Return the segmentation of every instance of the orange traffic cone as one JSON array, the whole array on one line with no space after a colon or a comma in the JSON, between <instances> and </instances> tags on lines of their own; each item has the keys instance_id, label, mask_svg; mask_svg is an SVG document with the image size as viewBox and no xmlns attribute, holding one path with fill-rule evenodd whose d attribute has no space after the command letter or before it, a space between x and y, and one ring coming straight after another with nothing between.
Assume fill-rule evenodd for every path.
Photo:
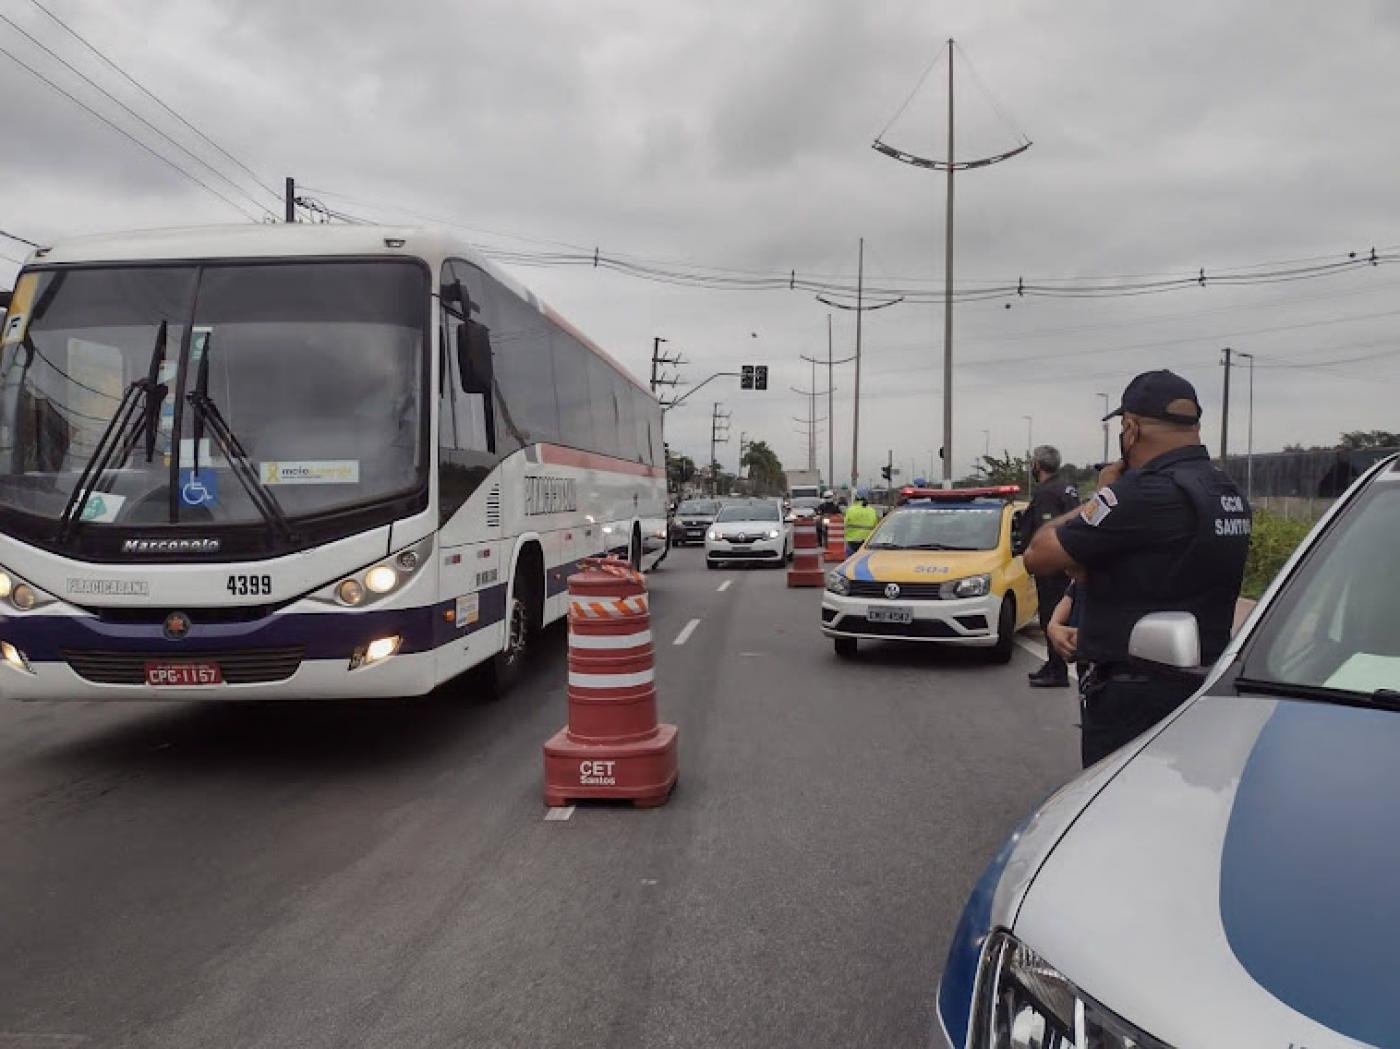
<instances>
[{"instance_id":1,"label":"orange traffic cone","mask_svg":"<svg viewBox=\"0 0 1400 1049\"><path fill-rule=\"evenodd\" d=\"M640 808L664 804L677 779L677 727L658 723L648 600L644 578L618 559L583 561L583 570L569 578L568 724L544 745L545 803L557 807L575 798L629 799Z\"/></svg>"},{"instance_id":2,"label":"orange traffic cone","mask_svg":"<svg viewBox=\"0 0 1400 1049\"><path fill-rule=\"evenodd\" d=\"M794 562L787 575L787 587L822 587L825 579L821 564L821 553L816 534L816 523L814 518L799 518L794 524L795 539Z\"/></svg>"},{"instance_id":3,"label":"orange traffic cone","mask_svg":"<svg viewBox=\"0 0 1400 1049\"><path fill-rule=\"evenodd\" d=\"M845 540L844 519L842 515L837 514L828 518L827 527L827 544L824 555L825 563L840 563L846 559L846 547Z\"/></svg>"}]
</instances>

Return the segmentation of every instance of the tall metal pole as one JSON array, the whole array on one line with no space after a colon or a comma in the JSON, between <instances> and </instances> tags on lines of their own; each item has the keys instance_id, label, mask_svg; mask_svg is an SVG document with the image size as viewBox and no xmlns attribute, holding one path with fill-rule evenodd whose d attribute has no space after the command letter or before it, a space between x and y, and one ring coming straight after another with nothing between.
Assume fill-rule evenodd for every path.
<instances>
[{"instance_id":1,"label":"tall metal pole","mask_svg":"<svg viewBox=\"0 0 1400 1049\"><path fill-rule=\"evenodd\" d=\"M859 239L858 258L858 283L856 317L855 381L852 446L851 479L850 487L853 497L858 488L858 466L860 419L860 395L863 298L863 237Z\"/></svg>"},{"instance_id":2,"label":"tall metal pole","mask_svg":"<svg viewBox=\"0 0 1400 1049\"><path fill-rule=\"evenodd\" d=\"M714 402L712 410L712 425L710 465L711 469L711 494L712 498L717 496L717 467L716 454L717 432L720 402Z\"/></svg>"},{"instance_id":3,"label":"tall metal pole","mask_svg":"<svg viewBox=\"0 0 1400 1049\"><path fill-rule=\"evenodd\" d=\"M835 426L833 369L834 365L833 355L832 316L828 311L827 323L828 333L828 392L828 471L826 484L834 487L835 483L834 464L834 430Z\"/></svg>"},{"instance_id":4,"label":"tall metal pole","mask_svg":"<svg viewBox=\"0 0 1400 1049\"><path fill-rule=\"evenodd\" d=\"M1227 468L1228 424L1230 400L1230 382L1232 363L1232 348L1226 347L1223 351L1224 380L1220 454L1221 469Z\"/></svg>"},{"instance_id":5,"label":"tall metal pole","mask_svg":"<svg viewBox=\"0 0 1400 1049\"><path fill-rule=\"evenodd\" d=\"M953 294L954 218L954 121L953 39L948 40L948 123L947 178L945 229L945 295L943 397L943 466L942 487L952 488L953 466L953 413L952 396L953 376L952 353Z\"/></svg>"},{"instance_id":6,"label":"tall metal pole","mask_svg":"<svg viewBox=\"0 0 1400 1049\"><path fill-rule=\"evenodd\" d=\"M1249 363L1248 388L1247 454L1246 497L1252 499L1253 457L1253 421L1254 399L1254 354L1240 351L1239 355L1248 359Z\"/></svg>"},{"instance_id":7,"label":"tall metal pole","mask_svg":"<svg viewBox=\"0 0 1400 1049\"><path fill-rule=\"evenodd\" d=\"M1033 416L1027 415L1022 417L1027 421L1027 490L1028 494L1034 487L1034 481L1032 453L1033 438L1032 434L1033 420Z\"/></svg>"},{"instance_id":8,"label":"tall metal pole","mask_svg":"<svg viewBox=\"0 0 1400 1049\"><path fill-rule=\"evenodd\" d=\"M1110 433L1108 420L1105 418L1102 423L1103 435L1103 457L1101 461L1106 464L1109 462L1109 439ZM1104 415L1108 416L1110 400L1109 394L1101 392L1096 395L1103 397L1104 407Z\"/></svg>"},{"instance_id":9,"label":"tall metal pole","mask_svg":"<svg viewBox=\"0 0 1400 1049\"><path fill-rule=\"evenodd\" d=\"M293 177L285 177L285 184L284 202L285 212L285 220L288 224L296 222L295 206L295 181Z\"/></svg>"}]
</instances>

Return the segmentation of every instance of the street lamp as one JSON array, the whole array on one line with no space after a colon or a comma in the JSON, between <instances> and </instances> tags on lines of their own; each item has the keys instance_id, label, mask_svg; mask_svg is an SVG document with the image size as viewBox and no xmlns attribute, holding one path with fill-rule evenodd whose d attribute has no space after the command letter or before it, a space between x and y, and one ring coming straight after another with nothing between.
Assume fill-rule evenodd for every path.
<instances>
[{"instance_id":1,"label":"street lamp","mask_svg":"<svg viewBox=\"0 0 1400 1049\"><path fill-rule=\"evenodd\" d=\"M1033 444L1032 431L1033 420L1031 415L1025 415L1022 417L1027 423L1027 493L1029 494L1034 486L1032 455L1032 442Z\"/></svg>"},{"instance_id":2,"label":"street lamp","mask_svg":"<svg viewBox=\"0 0 1400 1049\"><path fill-rule=\"evenodd\" d=\"M1252 500L1253 492L1252 486L1253 462L1253 418L1254 396L1254 354L1236 350L1237 355L1247 358L1249 362L1249 376L1247 436L1247 498Z\"/></svg>"},{"instance_id":3,"label":"street lamp","mask_svg":"<svg viewBox=\"0 0 1400 1049\"><path fill-rule=\"evenodd\" d=\"M1104 405L1104 418L1102 423L1103 435L1103 456L1102 461L1105 465L1109 460L1109 423L1107 417L1110 410L1110 397L1108 393L1101 392L1096 395L1103 399Z\"/></svg>"}]
</instances>

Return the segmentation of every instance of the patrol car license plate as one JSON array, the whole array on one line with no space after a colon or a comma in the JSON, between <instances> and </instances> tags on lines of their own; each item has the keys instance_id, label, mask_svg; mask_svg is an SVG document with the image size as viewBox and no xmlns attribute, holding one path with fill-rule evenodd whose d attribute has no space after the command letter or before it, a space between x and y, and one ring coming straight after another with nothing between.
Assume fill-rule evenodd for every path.
<instances>
[{"instance_id":1,"label":"patrol car license plate","mask_svg":"<svg viewBox=\"0 0 1400 1049\"><path fill-rule=\"evenodd\" d=\"M147 663L145 667L146 683L150 686L181 687L223 684L221 668L218 663L204 663L187 662L183 663Z\"/></svg>"},{"instance_id":2,"label":"patrol car license plate","mask_svg":"<svg viewBox=\"0 0 1400 1049\"><path fill-rule=\"evenodd\" d=\"M871 622L902 624L911 624L913 619L913 609L909 607L892 606L880 608L868 608L866 616L867 620Z\"/></svg>"}]
</instances>

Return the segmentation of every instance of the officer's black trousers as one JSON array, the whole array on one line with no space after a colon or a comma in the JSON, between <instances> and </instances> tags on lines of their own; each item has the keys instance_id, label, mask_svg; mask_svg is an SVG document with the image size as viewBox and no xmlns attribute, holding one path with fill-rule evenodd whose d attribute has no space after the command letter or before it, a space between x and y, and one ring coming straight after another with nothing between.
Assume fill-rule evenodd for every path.
<instances>
[{"instance_id":1,"label":"officer's black trousers","mask_svg":"<svg viewBox=\"0 0 1400 1049\"><path fill-rule=\"evenodd\" d=\"M1035 577L1038 600L1039 623L1043 631L1047 631L1053 612L1065 594L1069 583L1068 577L1063 575ZM1048 660L1044 670L1046 674L1061 679L1067 678L1067 665L1049 641L1047 632L1047 640Z\"/></svg>"},{"instance_id":2,"label":"officer's black trousers","mask_svg":"<svg viewBox=\"0 0 1400 1049\"><path fill-rule=\"evenodd\" d=\"M1081 690L1081 751L1083 766L1088 767L1158 723L1192 695L1195 689L1192 685L1124 673L1106 673L1096 666Z\"/></svg>"}]
</instances>

